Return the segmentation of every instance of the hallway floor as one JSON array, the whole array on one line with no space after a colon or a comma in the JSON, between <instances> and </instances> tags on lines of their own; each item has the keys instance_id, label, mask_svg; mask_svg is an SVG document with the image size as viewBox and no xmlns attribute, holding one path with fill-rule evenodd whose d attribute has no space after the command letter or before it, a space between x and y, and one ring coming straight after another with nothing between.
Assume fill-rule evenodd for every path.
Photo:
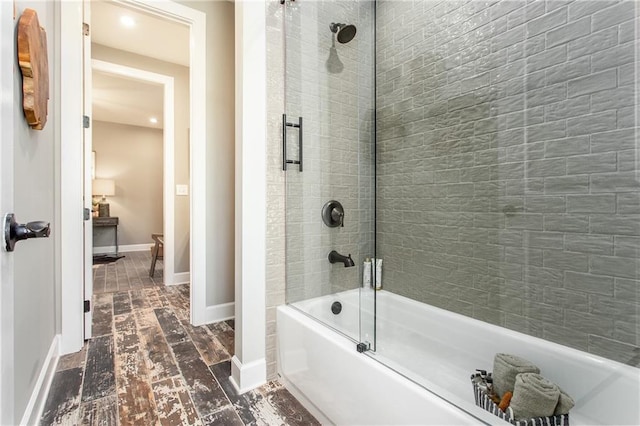
<instances>
[{"instance_id":1,"label":"hallway floor","mask_svg":"<svg viewBox=\"0 0 640 426\"><path fill-rule=\"evenodd\" d=\"M234 349L234 324L233 320L196 327L189 325L189 284L166 287L162 284L162 263L157 264L154 280L148 277L150 252L133 252L112 264L94 265L93 337L80 352L61 357L43 413L41 425L156 425L319 425L316 420L277 380L239 396L229 381L231 357Z\"/></svg>"}]
</instances>

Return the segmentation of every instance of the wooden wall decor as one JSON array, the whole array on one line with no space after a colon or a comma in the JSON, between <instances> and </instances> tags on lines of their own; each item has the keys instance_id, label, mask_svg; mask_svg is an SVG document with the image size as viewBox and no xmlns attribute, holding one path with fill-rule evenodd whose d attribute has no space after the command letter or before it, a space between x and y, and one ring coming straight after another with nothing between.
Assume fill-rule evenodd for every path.
<instances>
[{"instance_id":1,"label":"wooden wall decor","mask_svg":"<svg viewBox=\"0 0 640 426\"><path fill-rule=\"evenodd\" d=\"M48 53L47 49L46 32L40 26L36 10L26 8L18 21L17 40L18 60L23 78L23 108L26 119L31 128L42 131L46 123L48 110L49 86Z\"/></svg>"}]
</instances>

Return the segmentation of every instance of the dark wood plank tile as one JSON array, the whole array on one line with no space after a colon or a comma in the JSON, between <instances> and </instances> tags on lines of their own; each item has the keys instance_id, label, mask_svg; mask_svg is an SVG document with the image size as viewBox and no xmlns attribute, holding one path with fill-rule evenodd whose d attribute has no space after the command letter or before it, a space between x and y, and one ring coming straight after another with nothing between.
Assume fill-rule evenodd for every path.
<instances>
[{"instance_id":1,"label":"dark wood plank tile","mask_svg":"<svg viewBox=\"0 0 640 426\"><path fill-rule=\"evenodd\" d=\"M178 364L181 373L189 390L191 398L200 417L202 418L217 411L224 406L229 404L229 401L215 379L212 373L200 357L198 352L192 342L187 341L175 344L171 347Z\"/></svg>"},{"instance_id":2,"label":"dark wood plank tile","mask_svg":"<svg viewBox=\"0 0 640 426\"><path fill-rule=\"evenodd\" d=\"M184 383L180 378L176 377L153 383L152 387L157 408L159 421L163 425L198 425L202 424L197 414L193 403L189 397L188 392Z\"/></svg>"},{"instance_id":3,"label":"dark wood plank tile","mask_svg":"<svg viewBox=\"0 0 640 426\"><path fill-rule=\"evenodd\" d=\"M140 290L132 290L130 293L131 301L131 305L133 309L146 309L150 307L150 306L144 293L141 288Z\"/></svg>"},{"instance_id":4,"label":"dark wood plank tile","mask_svg":"<svg viewBox=\"0 0 640 426\"><path fill-rule=\"evenodd\" d=\"M202 419L202 423L207 426L211 425L228 426L244 426L244 424L232 407L227 407L219 411L211 414Z\"/></svg>"},{"instance_id":5,"label":"dark wood plank tile","mask_svg":"<svg viewBox=\"0 0 640 426\"><path fill-rule=\"evenodd\" d=\"M131 304L130 295L128 291L121 291L113 294L113 314L118 315L127 314L131 312Z\"/></svg>"},{"instance_id":6,"label":"dark wood plank tile","mask_svg":"<svg viewBox=\"0 0 640 426\"><path fill-rule=\"evenodd\" d=\"M160 308L165 306L161 303L161 302L156 289L152 287L147 287L142 290L148 303L150 308Z\"/></svg>"},{"instance_id":7,"label":"dark wood plank tile","mask_svg":"<svg viewBox=\"0 0 640 426\"><path fill-rule=\"evenodd\" d=\"M235 320L233 319L230 319L225 321L225 323L233 330L235 330Z\"/></svg>"},{"instance_id":8,"label":"dark wood plank tile","mask_svg":"<svg viewBox=\"0 0 640 426\"><path fill-rule=\"evenodd\" d=\"M72 368L84 368L85 364L88 344L85 343L81 350L77 352L61 356L58 362L57 371L60 371Z\"/></svg>"},{"instance_id":9,"label":"dark wood plank tile","mask_svg":"<svg viewBox=\"0 0 640 426\"><path fill-rule=\"evenodd\" d=\"M204 362L208 365L212 365L231 358L230 355L224 346L210 330L205 326L199 326L195 327L190 324L188 320L181 320L183 326L201 355Z\"/></svg>"},{"instance_id":10,"label":"dark wood plank tile","mask_svg":"<svg viewBox=\"0 0 640 426\"><path fill-rule=\"evenodd\" d=\"M226 361L210 366L210 369L244 424L257 424L257 419L261 418L259 406L263 398L261 394L256 392L250 391L239 396L229 378L231 374L231 365L230 361Z\"/></svg>"},{"instance_id":11,"label":"dark wood plank tile","mask_svg":"<svg viewBox=\"0 0 640 426\"><path fill-rule=\"evenodd\" d=\"M190 316L190 305L188 297L186 298L182 295L177 287L184 287L182 286L171 286L166 289L166 297L170 304L177 318L184 320L189 320Z\"/></svg>"},{"instance_id":12,"label":"dark wood plank tile","mask_svg":"<svg viewBox=\"0 0 640 426\"><path fill-rule=\"evenodd\" d=\"M93 336L109 335L113 333L112 327L113 311L113 293L101 293L99 294L95 294L93 298L93 307L92 330Z\"/></svg>"},{"instance_id":13,"label":"dark wood plank tile","mask_svg":"<svg viewBox=\"0 0 640 426\"><path fill-rule=\"evenodd\" d=\"M90 340L87 355L84 380L82 394L82 402L98 399L115 393L114 354L114 347L113 336L100 336Z\"/></svg>"},{"instance_id":14,"label":"dark wood plank tile","mask_svg":"<svg viewBox=\"0 0 640 426\"><path fill-rule=\"evenodd\" d=\"M157 416L144 356L140 352L140 340L133 313L114 317L114 327L116 331L116 369L119 421L120 425L139 424L153 424L157 422Z\"/></svg>"},{"instance_id":15,"label":"dark wood plank tile","mask_svg":"<svg viewBox=\"0 0 640 426\"><path fill-rule=\"evenodd\" d=\"M235 352L235 348L234 343L235 333L233 329L227 323L223 321L218 323L208 324L207 326L211 332L215 335L218 340L226 349L230 356L233 356Z\"/></svg>"},{"instance_id":16,"label":"dark wood plank tile","mask_svg":"<svg viewBox=\"0 0 640 426\"><path fill-rule=\"evenodd\" d=\"M173 312L166 308L153 309L167 341L171 345L183 342L189 339L187 334L180 322Z\"/></svg>"},{"instance_id":17,"label":"dark wood plank tile","mask_svg":"<svg viewBox=\"0 0 640 426\"><path fill-rule=\"evenodd\" d=\"M56 372L46 401L41 422L41 425L66 424L76 424L80 402L80 392L82 381L83 369L78 367Z\"/></svg>"},{"instance_id":18,"label":"dark wood plank tile","mask_svg":"<svg viewBox=\"0 0 640 426\"><path fill-rule=\"evenodd\" d=\"M151 383L178 375L179 371L175 360L155 315L151 309L145 310L137 310L136 315L141 341L142 354L147 360L149 374Z\"/></svg>"},{"instance_id":19,"label":"dark wood plank tile","mask_svg":"<svg viewBox=\"0 0 640 426\"><path fill-rule=\"evenodd\" d=\"M118 419L117 396L113 395L81 404L79 417L82 425L85 426L113 426L117 425Z\"/></svg>"},{"instance_id":20,"label":"dark wood plank tile","mask_svg":"<svg viewBox=\"0 0 640 426\"><path fill-rule=\"evenodd\" d=\"M285 424L293 426L310 426L315 425L320 426L320 424L302 405L298 400L294 398L289 391L282 386L281 386L273 390L269 390L266 397L270 404L275 407L279 415L284 421Z\"/></svg>"}]
</instances>

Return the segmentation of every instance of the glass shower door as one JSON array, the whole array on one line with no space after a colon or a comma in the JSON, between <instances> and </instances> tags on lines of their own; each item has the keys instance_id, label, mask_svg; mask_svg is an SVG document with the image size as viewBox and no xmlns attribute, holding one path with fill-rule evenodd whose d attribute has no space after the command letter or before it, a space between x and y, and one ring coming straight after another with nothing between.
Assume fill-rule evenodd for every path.
<instances>
[{"instance_id":1,"label":"glass shower door","mask_svg":"<svg viewBox=\"0 0 640 426\"><path fill-rule=\"evenodd\" d=\"M374 291L363 288L363 266L365 259L374 257L374 153L373 2L328 1L285 2L285 110L283 116L283 151L282 166L286 174L286 301L292 305L357 342L373 342Z\"/></svg>"}]
</instances>

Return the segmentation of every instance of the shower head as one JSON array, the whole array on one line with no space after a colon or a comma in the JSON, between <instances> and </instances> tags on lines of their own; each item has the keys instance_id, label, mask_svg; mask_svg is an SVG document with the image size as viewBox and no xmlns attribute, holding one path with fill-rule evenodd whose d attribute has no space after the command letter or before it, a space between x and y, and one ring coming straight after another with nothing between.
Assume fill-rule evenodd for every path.
<instances>
[{"instance_id":1,"label":"shower head","mask_svg":"<svg viewBox=\"0 0 640 426\"><path fill-rule=\"evenodd\" d=\"M337 41L343 44L350 42L355 36L357 31L355 26L351 24L331 23L330 25L330 29L332 33L336 33Z\"/></svg>"}]
</instances>

